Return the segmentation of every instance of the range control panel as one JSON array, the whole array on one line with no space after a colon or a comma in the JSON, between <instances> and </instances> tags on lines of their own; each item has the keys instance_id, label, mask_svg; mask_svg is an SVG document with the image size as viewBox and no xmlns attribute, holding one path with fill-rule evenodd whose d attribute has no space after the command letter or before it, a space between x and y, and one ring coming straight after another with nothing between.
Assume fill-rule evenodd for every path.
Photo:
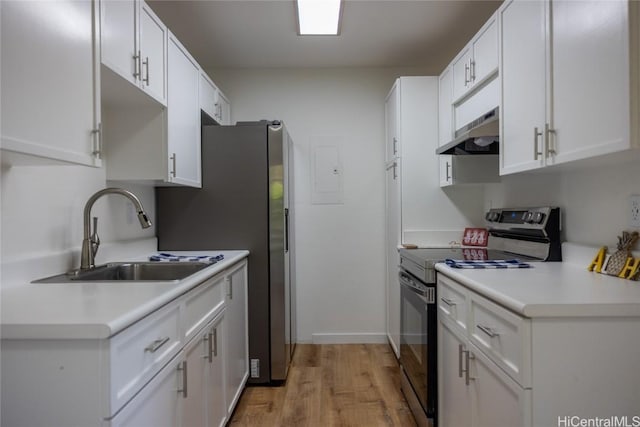
<instances>
[{"instance_id":1,"label":"range control panel","mask_svg":"<svg viewBox=\"0 0 640 427\"><path fill-rule=\"evenodd\" d=\"M548 225L560 231L560 209L556 207L534 207L530 208L495 208L488 211L485 215L485 219L488 227L492 229L499 229L503 230L516 229L533 229L544 230Z\"/></svg>"}]
</instances>

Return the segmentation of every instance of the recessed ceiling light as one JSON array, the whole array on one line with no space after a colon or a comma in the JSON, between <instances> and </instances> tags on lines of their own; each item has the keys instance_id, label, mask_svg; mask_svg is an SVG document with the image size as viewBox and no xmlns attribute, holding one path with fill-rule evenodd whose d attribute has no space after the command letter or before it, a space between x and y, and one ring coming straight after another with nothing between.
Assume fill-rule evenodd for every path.
<instances>
[{"instance_id":1,"label":"recessed ceiling light","mask_svg":"<svg viewBox=\"0 0 640 427\"><path fill-rule=\"evenodd\" d=\"M339 35L342 0L297 0L298 30L298 35Z\"/></svg>"}]
</instances>

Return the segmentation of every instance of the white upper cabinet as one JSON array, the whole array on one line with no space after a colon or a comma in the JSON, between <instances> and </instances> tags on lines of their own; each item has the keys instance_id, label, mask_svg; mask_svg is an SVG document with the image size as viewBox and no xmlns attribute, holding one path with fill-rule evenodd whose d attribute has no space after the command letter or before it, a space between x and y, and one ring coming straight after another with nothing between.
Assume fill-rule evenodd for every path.
<instances>
[{"instance_id":1,"label":"white upper cabinet","mask_svg":"<svg viewBox=\"0 0 640 427\"><path fill-rule=\"evenodd\" d=\"M162 105L166 105L167 101L166 70L167 60L166 42L167 38L167 28L143 0L100 0L101 32L101 60L103 64L134 85L142 89Z\"/></svg>"},{"instance_id":2,"label":"white upper cabinet","mask_svg":"<svg viewBox=\"0 0 640 427\"><path fill-rule=\"evenodd\" d=\"M385 149L385 162L389 162L400 156L399 152L400 136L399 112L400 102L400 91L398 88L399 80L397 80L387 97L385 104L385 120L386 126Z\"/></svg>"},{"instance_id":3,"label":"white upper cabinet","mask_svg":"<svg viewBox=\"0 0 640 427\"><path fill-rule=\"evenodd\" d=\"M503 4L499 11L501 23L501 63L500 76L502 82L501 135L501 175L548 166L625 150L638 145L638 119L637 97L638 77L638 39L630 36L630 32L638 26L638 3L621 1L556 1L534 2L511 0Z\"/></svg>"},{"instance_id":4,"label":"white upper cabinet","mask_svg":"<svg viewBox=\"0 0 640 427\"><path fill-rule=\"evenodd\" d=\"M452 105L453 97L453 82L452 67L450 66L443 71L439 77L439 130L439 145L441 146L446 144L453 139Z\"/></svg>"},{"instance_id":5,"label":"white upper cabinet","mask_svg":"<svg viewBox=\"0 0 640 427\"><path fill-rule=\"evenodd\" d=\"M219 124L224 125L230 125L230 104L228 100L220 90L216 86L206 73L201 70L200 77L200 87L199 91L200 95L200 108L209 116Z\"/></svg>"},{"instance_id":6,"label":"white upper cabinet","mask_svg":"<svg viewBox=\"0 0 640 427\"><path fill-rule=\"evenodd\" d=\"M45 1L0 1L2 58L1 65L1 143L3 163L17 164L66 163L94 166L101 166L99 124L101 119L99 83L99 63L94 59L98 46L93 30L95 17L92 2L60 0L55 2Z\"/></svg>"},{"instance_id":7,"label":"white upper cabinet","mask_svg":"<svg viewBox=\"0 0 640 427\"><path fill-rule=\"evenodd\" d=\"M478 87L485 81L496 73L498 69L498 40L497 17L495 13L458 55L452 63L453 85L453 101L456 102L469 93L474 87Z\"/></svg>"},{"instance_id":8,"label":"white upper cabinet","mask_svg":"<svg viewBox=\"0 0 640 427\"><path fill-rule=\"evenodd\" d=\"M168 90L167 128L168 172L168 182L197 187L201 187L201 147L199 89L200 71L198 64L173 34L169 33L168 54Z\"/></svg>"}]
</instances>

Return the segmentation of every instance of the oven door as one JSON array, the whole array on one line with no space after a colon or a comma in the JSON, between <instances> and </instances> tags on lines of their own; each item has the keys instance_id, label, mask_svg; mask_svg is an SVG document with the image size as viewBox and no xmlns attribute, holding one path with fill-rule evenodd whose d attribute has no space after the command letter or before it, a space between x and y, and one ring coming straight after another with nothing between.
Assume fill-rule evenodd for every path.
<instances>
[{"instance_id":1,"label":"oven door","mask_svg":"<svg viewBox=\"0 0 640 427\"><path fill-rule=\"evenodd\" d=\"M436 350L437 336L436 323L435 284L428 286L412 275L401 269L399 275L401 294L401 325L400 348L400 362L423 409L429 418L435 417L436 403L436 389L437 369Z\"/></svg>"}]
</instances>

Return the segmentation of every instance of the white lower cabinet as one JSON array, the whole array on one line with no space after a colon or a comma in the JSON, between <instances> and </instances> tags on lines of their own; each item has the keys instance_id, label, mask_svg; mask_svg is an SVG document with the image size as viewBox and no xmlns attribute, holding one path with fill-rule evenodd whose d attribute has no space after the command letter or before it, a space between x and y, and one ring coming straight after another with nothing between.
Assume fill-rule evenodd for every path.
<instances>
[{"instance_id":1,"label":"white lower cabinet","mask_svg":"<svg viewBox=\"0 0 640 427\"><path fill-rule=\"evenodd\" d=\"M224 425L232 413L248 377L247 290L247 262L243 259L108 339L2 339L1 425L35 427L57 425L140 427L176 426L193 427L215 427Z\"/></svg>"},{"instance_id":2,"label":"white lower cabinet","mask_svg":"<svg viewBox=\"0 0 640 427\"><path fill-rule=\"evenodd\" d=\"M507 375L494 363L490 360L458 330L454 324L447 320L440 320L438 337L439 383L440 408L439 413L439 426L445 427L474 426L492 427L499 426L530 426L531 398L531 390L524 389Z\"/></svg>"},{"instance_id":3,"label":"white lower cabinet","mask_svg":"<svg viewBox=\"0 0 640 427\"><path fill-rule=\"evenodd\" d=\"M185 347L184 358L180 368L184 381L181 387L184 407L182 413L182 421L181 426L206 426L210 427L224 425L227 414L225 405L224 384L224 375L223 346L222 339L224 335L224 313L221 313L205 327L203 331L197 336Z\"/></svg>"},{"instance_id":4,"label":"white lower cabinet","mask_svg":"<svg viewBox=\"0 0 640 427\"><path fill-rule=\"evenodd\" d=\"M112 427L140 427L144 426L165 427L174 427L179 425L179 418L182 411L182 400L178 392L181 384L180 374L182 353L173 361L165 366L140 393L135 397L133 401L114 417L108 425Z\"/></svg>"}]
</instances>

